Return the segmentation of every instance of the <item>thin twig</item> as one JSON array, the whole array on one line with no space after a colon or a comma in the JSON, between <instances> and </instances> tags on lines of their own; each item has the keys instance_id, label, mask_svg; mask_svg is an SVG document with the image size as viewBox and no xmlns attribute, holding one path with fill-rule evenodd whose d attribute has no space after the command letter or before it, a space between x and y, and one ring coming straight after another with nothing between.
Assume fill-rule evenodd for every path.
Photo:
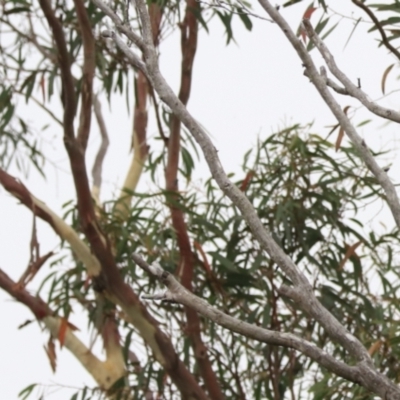
<instances>
[{"instance_id":1,"label":"thin twig","mask_svg":"<svg viewBox=\"0 0 400 400\"><path fill-rule=\"evenodd\" d=\"M95 199L99 200L100 196L100 192L102 181L102 169L103 163L109 144L109 138L104 120L101 109L101 104L98 98L98 95L94 95L93 102L93 107L96 119L99 127L101 138L101 144L95 159L92 170L93 185L92 189L92 193Z\"/></svg>"},{"instance_id":2,"label":"thin twig","mask_svg":"<svg viewBox=\"0 0 400 400\"><path fill-rule=\"evenodd\" d=\"M358 151L367 166L376 178L386 193L386 199L397 226L400 228L400 204L395 187L384 170L379 166L365 142L359 135L347 116L327 89L324 78L319 75L309 55L299 47L298 53L307 69L310 78L336 117ZM379 107L374 103L366 99L366 95L358 88L337 68L332 55L313 29L309 20L305 19L303 22L307 34L316 46L326 61L329 69L341 82L349 93L353 96L357 98L365 105L367 104L375 110ZM400 113L390 110L381 109L383 116L394 121L400 122ZM378 116L382 113L375 112ZM396 118L389 118L388 115Z\"/></svg>"},{"instance_id":3,"label":"thin twig","mask_svg":"<svg viewBox=\"0 0 400 400\"><path fill-rule=\"evenodd\" d=\"M331 87L333 90L339 94L346 95L350 95L347 90L343 87L340 86L335 82L328 78L326 69L322 66L320 69L320 73L321 77L323 77L327 86ZM308 71L306 70L305 69L304 74L305 76L309 77Z\"/></svg>"},{"instance_id":4,"label":"thin twig","mask_svg":"<svg viewBox=\"0 0 400 400\"><path fill-rule=\"evenodd\" d=\"M34 45L41 54L47 59L54 63L56 62L56 58L53 54L49 52L42 46L38 43L36 36L36 34L34 33L30 18L29 19L30 30L31 30L30 34L25 33L20 30L8 20L4 18L0 18L0 22L4 23L10 26L10 28L14 30L18 35L19 36L25 39Z\"/></svg>"},{"instance_id":5,"label":"thin twig","mask_svg":"<svg viewBox=\"0 0 400 400\"><path fill-rule=\"evenodd\" d=\"M356 85L340 70L336 64L333 56L327 47L319 37L313 28L309 20L305 19L303 22L304 27L310 39L318 49L325 61L331 73L342 83L348 94L357 99L371 112L385 119L400 123L400 112L392 109L385 108L370 100L366 94Z\"/></svg>"},{"instance_id":6,"label":"thin twig","mask_svg":"<svg viewBox=\"0 0 400 400\"><path fill-rule=\"evenodd\" d=\"M125 25L122 19L117 16L109 6L100 0L91 0L98 8L104 12L104 14L108 16L112 20L119 32L123 33L126 37L134 43L138 48L142 49L144 45L142 38L140 36L133 32L130 26Z\"/></svg>"},{"instance_id":7,"label":"thin twig","mask_svg":"<svg viewBox=\"0 0 400 400\"><path fill-rule=\"evenodd\" d=\"M31 295L28 291L21 287L8 276L4 271L0 270L0 287L8 293L19 302L28 307L35 316L46 328L51 334L53 338L60 338L60 330L62 325L66 323L64 335L63 344L85 368L101 387L108 389L119 379L125 374L125 369L123 363L116 363L115 355L113 354L103 362L96 357L81 341L74 333L70 324L64 320L56 316L46 303L38 296ZM120 357L122 361L122 351Z\"/></svg>"},{"instance_id":8,"label":"thin twig","mask_svg":"<svg viewBox=\"0 0 400 400\"><path fill-rule=\"evenodd\" d=\"M81 105L80 120L77 135L77 139L84 153L86 149L90 132L92 111L93 81L95 69L95 43L91 25L83 0L74 0L75 10L79 24L80 32L83 44L83 59L82 76L81 99Z\"/></svg>"},{"instance_id":9,"label":"thin twig","mask_svg":"<svg viewBox=\"0 0 400 400\"><path fill-rule=\"evenodd\" d=\"M381 24L375 15L368 6L363 3L362 1L356 0L352 0L353 3L358 7L365 11L374 23L380 34L382 39L382 42L387 49L390 50L400 61L400 52L395 47L391 45Z\"/></svg>"}]
</instances>

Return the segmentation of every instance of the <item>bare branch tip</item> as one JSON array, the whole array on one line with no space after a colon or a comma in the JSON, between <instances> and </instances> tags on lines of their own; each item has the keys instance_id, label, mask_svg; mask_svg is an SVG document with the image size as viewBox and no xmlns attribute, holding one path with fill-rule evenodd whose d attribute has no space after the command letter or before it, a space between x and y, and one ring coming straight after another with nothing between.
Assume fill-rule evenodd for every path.
<instances>
[{"instance_id":1,"label":"bare branch tip","mask_svg":"<svg viewBox=\"0 0 400 400\"><path fill-rule=\"evenodd\" d=\"M108 30L104 30L101 32L101 36L104 38L108 38L113 39L115 34L113 31Z\"/></svg>"},{"instance_id":2,"label":"bare branch tip","mask_svg":"<svg viewBox=\"0 0 400 400\"><path fill-rule=\"evenodd\" d=\"M163 292L156 293L153 295L142 295L141 298L145 300L150 300L154 301L159 300L166 300L167 298L167 291L163 291Z\"/></svg>"},{"instance_id":3,"label":"bare branch tip","mask_svg":"<svg viewBox=\"0 0 400 400\"><path fill-rule=\"evenodd\" d=\"M158 262L153 262L150 266L149 264L149 269L152 274L158 277L161 277L164 272L163 268L161 266Z\"/></svg>"}]
</instances>

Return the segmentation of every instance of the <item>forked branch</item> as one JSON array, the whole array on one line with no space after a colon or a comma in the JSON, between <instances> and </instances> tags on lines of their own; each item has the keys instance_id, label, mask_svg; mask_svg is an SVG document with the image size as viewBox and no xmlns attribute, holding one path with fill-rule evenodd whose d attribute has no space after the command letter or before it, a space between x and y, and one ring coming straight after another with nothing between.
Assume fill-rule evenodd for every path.
<instances>
[{"instance_id":1,"label":"forked branch","mask_svg":"<svg viewBox=\"0 0 400 400\"><path fill-rule=\"evenodd\" d=\"M370 100L364 91L354 84L337 66L333 56L327 47L319 37L313 28L309 20L305 19L303 22L304 27L307 34L310 39L315 45L324 59L331 73L342 83L348 94L357 99L371 112L378 116L395 122L400 123L400 112L390 109L385 108Z\"/></svg>"},{"instance_id":2,"label":"forked branch","mask_svg":"<svg viewBox=\"0 0 400 400\"><path fill-rule=\"evenodd\" d=\"M145 34L146 51L145 55L148 77L159 96L164 101L186 126L200 146L214 178L221 189L241 211L244 218L262 247L280 267L294 285L300 287L303 294L302 308L321 323L330 335L347 349L351 355L360 360L371 361L368 353L359 341L348 332L336 319L333 315L326 310L316 298L312 287L304 275L273 239L270 233L260 220L255 209L242 191L229 180L220 162L217 151L206 132L187 110L174 93L162 75L159 70L157 55L151 41L147 36L151 31L145 4L138 0L137 5ZM129 57L129 49L126 45L119 48ZM122 41L116 33L114 37L118 46Z\"/></svg>"},{"instance_id":3,"label":"forked branch","mask_svg":"<svg viewBox=\"0 0 400 400\"><path fill-rule=\"evenodd\" d=\"M400 54L399 50L392 45L388 39L386 34L381 24L375 15L371 10L363 1L357 0L352 0L353 3L360 8L365 11L374 23L379 32L381 36L382 42L385 47L400 60Z\"/></svg>"},{"instance_id":4,"label":"forked branch","mask_svg":"<svg viewBox=\"0 0 400 400\"><path fill-rule=\"evenodd\" d=\"M162 101L164 101L186 126L201 147L212 174L221 189L240 210L244 218L261 246L292 282L298 296L298 305L306 312L322 325L330 337L342 345L357 362L362 374L360 383L371 391L389 399L396 399L400 394L400 389L376 370L366 349L333 315L324 308L316 297L312 287L305 276L277 244L259 219L256 211L243 192L230 181L222 167L216 150L208 135L197 121L191 115L169 86L160 72L158 62L158 56L151 39L151 25L145 2L141 0L136 0L136 8L138 12L142 28L144 47L144 58L146 63L143 69ZM332 97L323 79L316 70L303 45L277 11L267 0L260 0L260 3L285 33L292 44L295 48L309 72L313 82L344 128L353 139L356 147L360 152L362 157L387 192L388 200L395 214L399 208L392 202L394 193L396 201L398 196L391 189L393 187L384 172L379 168L365 144L358 136L348 119L342 119L343 113L341 109ZM116 33L113 37L118 46L137 67L137 59ZM396 222L400 222L400 212L397 217Z\"/></svg>"},{"instance_id":5,"label":"forked branch","mask_svg":"<svg viewBox=\"0 0 400 400\"><path fill-rule=\"evenodd\" d=\"M173 113L170 123L170 133L167 145L168 155L165 173L167 200L171 215L172 223L176 236L179 249L179 262L177 273L183 286L192 293L193 283L195 263L194 255L189 236L184 213L179 204L181 200L179 195L178 176L181 147L181 121L177 115ZM181 67L181 78L178 99L186 106L189 100L192 85L194 60L197 48L198 34L198 22L195 14L199 11L199 3L195 0L187 0L184 18L180 24L181 38L181 52L182 56ZM185 307L187 326L186 330L202 377L210 397L214 400L221 400L225 398L220 388L220 384L212 367L207 348L203 341L201 334L201 323L198 314L190 307Z\"/></svg>"},{"instance_id":6,"label":"forked branch","mask_svg":"<svg viewBox=\"0 0 400 400\"><path fill-rule=\"evenodd\" d=\"M270 330L251 324L230 316L187 290L175 279L173 275L164 270L158 263L148 264L137 253L131 256L138 266L148 273L156 277L165 286L167 290L153 296L144 296L144 298L151 300L158 300L179 303L195 310L202 315L213 321L217 324L251 339L271 345L276 345L294 349L300 352L335 374L344 378L349 381L356 383L368 388L373 391L374 385L378 383L380 379L385 380L392 388L392 393L399 393L398 388L382 375L380 376L372 374L363 363L354 366L350 366L332 356L318 347L313 343L308 341L293 334Z\"/></svg>"},{"instance_id":7,"label":"forked branch","mask_svg":"<svg viewBox=\"0 0 400 400\"><path fill-rule=\"evenodd\" d=\"M0 269L0 287L11 295L15 299L29 308L39 322L42 323L51 334L53 338L60 339L60 329L62 329L63 344L75 357L92 376L100 387L104 389L108 389L119 379L125 375L125 369L121 349L119 349L119 356L113 352L107 352L107 357L104 362L98 359L80 340L74 333L70 326L60 318L54 315L54 313L40 297L31 295L26 289L20 287L4 272Z\"/></svg>"},{"instance_id":8,"label":"forked branch","mask_svg":"<svg viewBox=\"0 0 400 400\"><path fill-rule=\"evenodd\" d=\"M79 236L74 229L70 226L54 212L43 202L35 197L26 187L23 183L19 181L0 168L0 184L11 194L34 213L38 217L47 222L53 229L60 238L70 244L72 250L80 262L81 261L87 269L89 276L97 276L100 272L100 263L83 240Z\"/></svg>"}]
</instances>

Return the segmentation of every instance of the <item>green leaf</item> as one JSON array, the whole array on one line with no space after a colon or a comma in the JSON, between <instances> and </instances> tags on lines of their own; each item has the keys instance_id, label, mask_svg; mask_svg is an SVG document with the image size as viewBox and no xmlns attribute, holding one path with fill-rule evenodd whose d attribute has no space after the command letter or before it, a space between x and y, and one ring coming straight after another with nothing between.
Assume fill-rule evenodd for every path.
<instances>
[{"instance_id":1,"label":"green leaf","mask_svg":"<svg viewBox=\"0 0 400 400\"><path fill-rule=\"evenodd\" d=\"M220 263L220 265L224 267L224 269L230 272L237 272L238 270L237 266L230 260L224 257L220 254L217 252L209 252L209 253L214 259Z\"/></svg>"},{"instance_id":2,"label":"green leaf","mask_svg":"<svg viewBox=\"0 0 400 400\"><path fill-rule=\"evenodd\" d=\"M37 385L36 382L35 384L31 384L26 387L18 393L18 397L22 400L26 400L29 397L33 390Z\"/></svg>"},{"instance_id":3,"label":"green leaf","mask_svg":"<svg viewBox=\"0 0 400 400\"><path fill-rule=\"evenodd\" d=\"M27 7L16 7L12 9L4 11L4 15L8 15L17 13L30 12L31 10L29 6L25 6Z\"/></svg>"},{"instance_id":4,"label":"green leaf","mask_svg":"<svg viewBox=\"0 0 400 400\"><path fill-rule=\"evenodd\" d=\"M19 91L23 92L25 88L25 100L27 104L31 95L35 84L37 73L38 72L34 71L26 78L21 87Z\"/></svg>"},{"instance_id":5,"label":"green leaf","mask_svg":"<svg viewBox=\"0 0 400 400\"><path fill-rule=\"evenodd\" d=\"M235 40L233 38L233 33L231 25L232 19L232 15L234 14L230 14L225 12L221 12L217 10L215 10L215 12L218 16L222 22L225 27L226 31L227 39L226 44L229 44L231 40Z\"/></svg>"},{"instance_id":6,"label":"green leaf","mask_svg":"<svg viewBox=\"0 0 400 400\"><path fill-rule=\"evenodd\" d=\"M237 13L242 21L247 30L251 31L253 26L253 25L245 9L238 7L236 7Z\"/></svg>"},{"instance_id":7,"label":"green leaf","mask_svg":"<svg viewBox=\"0 0 400 400\"><path fill-rule=\"evenodd\" d=\"M382 27L388 25L395 25L399 23L400 21L400 17L389 17L388 19L380 21L380 24ZM373 27L368 30L368 32L371 32L376 30L378 29L375 24Z\"/></svg>"},{"instance_id":8,"label":"green leaf","mask_svg":"<svg viewBox=\"0 0 400 400\"><path fill-rule=\"evenodd\" d=\"M347 46L350 40L359 24L362 19L362 17L360 17L354 24L352 31L351 31L349 36L345 44L343 49L345 49Z\"/></svg>"}]
</instances>

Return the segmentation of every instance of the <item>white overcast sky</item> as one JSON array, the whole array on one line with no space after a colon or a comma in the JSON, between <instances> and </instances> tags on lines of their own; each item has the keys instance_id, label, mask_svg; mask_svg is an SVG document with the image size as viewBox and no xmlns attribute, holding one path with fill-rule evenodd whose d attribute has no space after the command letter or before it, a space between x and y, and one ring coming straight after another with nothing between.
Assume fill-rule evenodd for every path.
<instances>
[{"instance_id":1,"label":"white overcast sky","mask_svg":"<svg viewBox=\"0 0 400 400\"><path fill-rule=\"evenodd\" d=\"M263 20L253 19L253 32L247 32L237 17L234 27L236 42L226 46L222 24L215 19L210 26L210 35L201 29L195 62L193 88L188 108L208 131L213 139L226 171L238 171L244 152L256 143L258 136L264 137L276 129L292 122L308 123L314 121L315 131L325 135L329 130L323 127L336 123L334 117L321 101L317 92L304 76L301 62L277 26ZM19 391L30 383L40 383L47 385L45 399L69 399L73 392L65 387L78 388L85 384L95 386L94 381L66 350L58 351L57 373L53 375L43 348L49 334L41 332L37 322L19 331L16 326L33 317L28 309L12 300L6 293L0 291L0 312L2 316L0 350L0 383L2 400L16 399ZM345 44L353 28L354 20L344 18L326 42L335 56L337 64L353 80L361 79L362 87L374 100L381 97L380 85L383 71L396 60L382 48L377 48L376 36L366 34L368 25L360 24L346 48ZM2 250L0 254L0 267L17 280L29 261L29 245L32 223L31 213L6 192L0 188L0 240ZM61 213L63 203L74 198L71 175L67 171L67 160L59 127L55 125L45 132L46 148L49 152L49 157L58 167L47 164L46 181L34 172L26 179L14 168L11 172L22 180L35 195L46 202L54 211ZM106 159L102 199L107 200L119 189L130 161L130 145L131 117L127 114L124 98L112 105L111 111L103 101L111 145ZM392 149L389 159L393 164L389 175L396 184L400 179L399 134L397 125L378 122L362 127L359 132L373 149ZM162 71L173 88L178 88L180 69L180 39L177 31L161 45L161 63ZM38 223L38 233L42 253L49 251L59 243L45 223ZM280 10L295 31L308 4L304 3ZM349 2L336 2L337 11L345 15L365 16ZM26 109L26 119L41 128L46 122L45 116L32 109ZM89 167L99 142L96 123L94 122L89 155ZM397 66L392 70L386 85L388 91L397 89L399 70ZM199 183L210 175L203 161L195 177ZM397 110L400 96L394 95L380 102ZM346 97L336 96L342 106L357 105L356 101ZM86 322L78 315L72 315L71 322L86 329ZM353 120L359 122L369 117L367 112L359 110ZM385 224L390 225L390 214L385 210L379 217ZM43 271L28 288L34 289L47 272ZM318 66L323 65L315 49L312 54ZM318 11L311 17L315 24L321 15ZM257 13L266 16L257 4L253 4ZM148 132L150 136L157 134L153 125ZM148 184L145 177L141 183L143 188Z\"/></svg>"}]
</instances>

